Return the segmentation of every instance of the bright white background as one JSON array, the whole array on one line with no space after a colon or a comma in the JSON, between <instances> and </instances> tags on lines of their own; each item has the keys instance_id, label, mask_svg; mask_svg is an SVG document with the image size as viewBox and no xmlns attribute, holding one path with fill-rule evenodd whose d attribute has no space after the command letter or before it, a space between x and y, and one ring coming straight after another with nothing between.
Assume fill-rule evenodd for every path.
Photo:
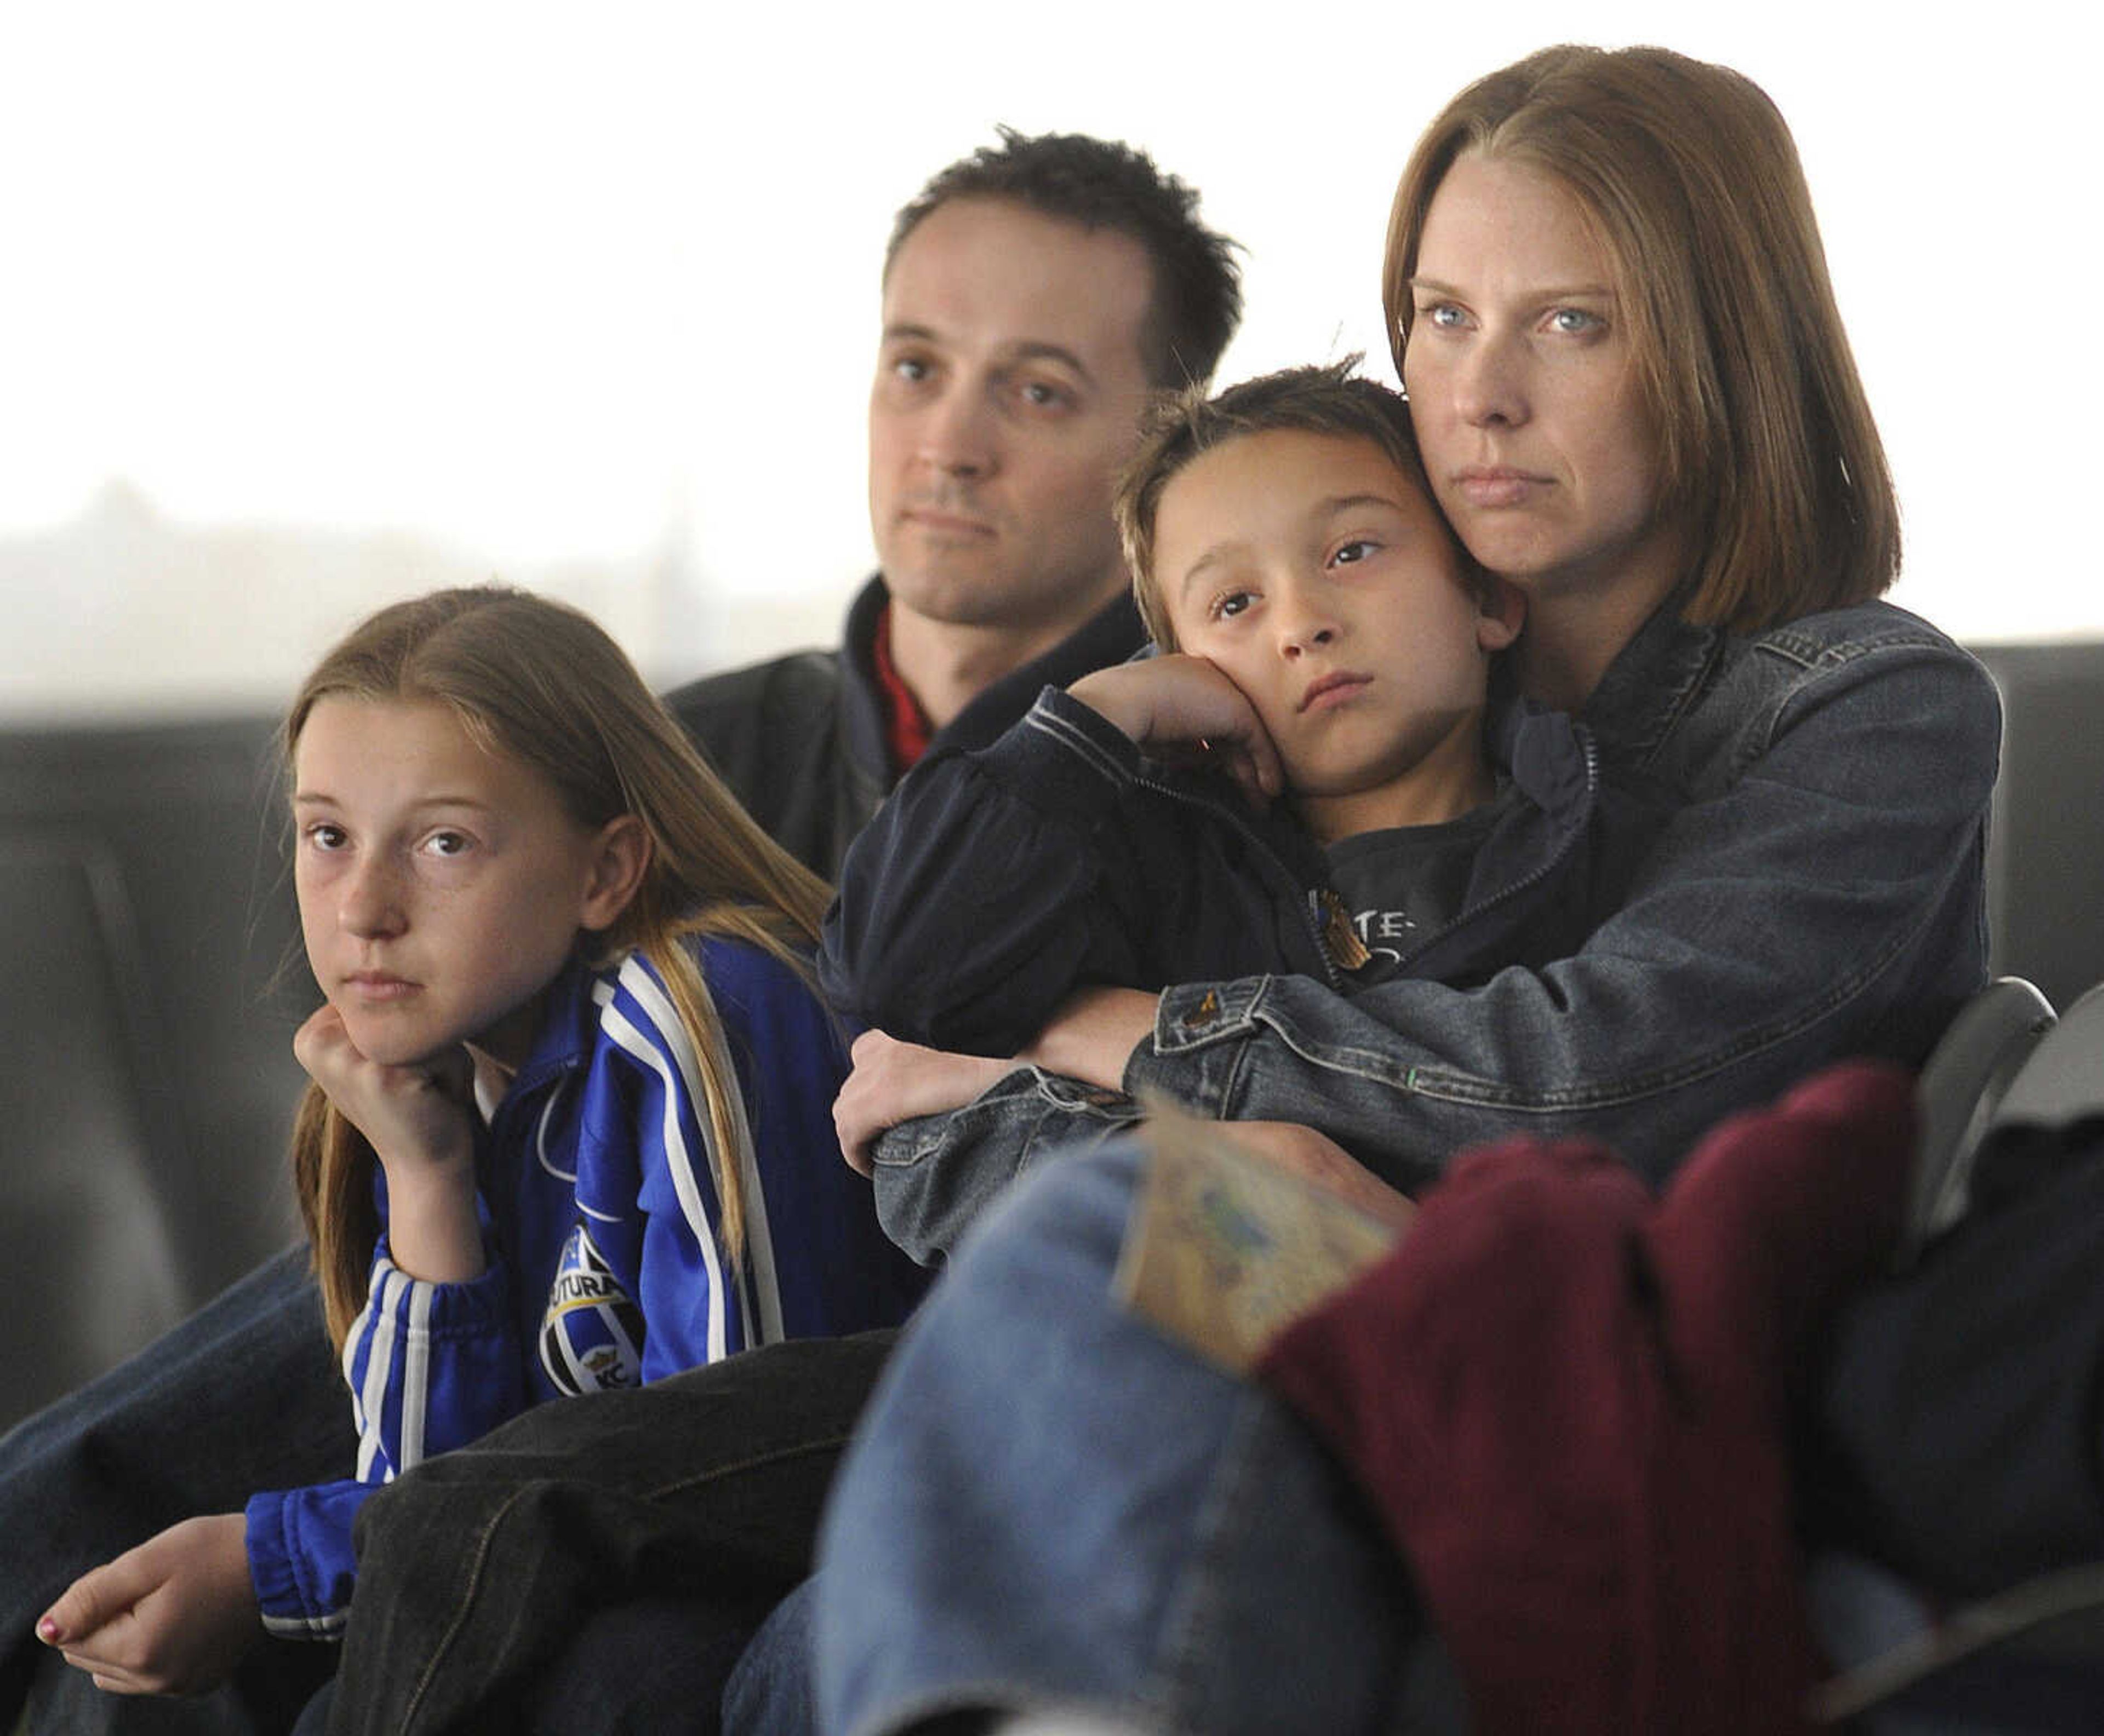
<instances>
[{"instance_id":1,"label":"bright white background","mask_svg":"<svg viewBox=\"0 0 2104 1736\"><path fill-rule=\"evenodd\" d=\"M1221 379L1361 348L1380 363L1378 265L1389 193L1417 129L1462 82L1549 40L1658 41L1754 75L1792 121L1823 220L1834 278L1900 479L1910 557L1898 599L1973 639L2104 631L2094 502L2104 376L2098 280L2094 8L2013 0L1932 22L1919 7L1816 0L1700 8L1678 3L1214 6L1075 0L1055 7L359 4L0 3L0 155L9 239L0 320L0 716L276 706L326 642L370 606L429 585L499 575L575 598L600 613L659 683L834 634L839 608L871 560L863 505L863 411L889 216L931 170L1010 123L1127 137L1203 189L1206 216L1246 244L1249 317Z\"/></svg>"}]
</instances>

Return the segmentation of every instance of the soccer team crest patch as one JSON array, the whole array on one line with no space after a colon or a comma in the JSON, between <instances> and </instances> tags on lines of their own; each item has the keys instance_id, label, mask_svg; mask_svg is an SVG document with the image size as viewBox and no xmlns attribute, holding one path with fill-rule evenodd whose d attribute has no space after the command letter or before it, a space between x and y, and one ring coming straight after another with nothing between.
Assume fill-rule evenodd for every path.
<instances>
[{"instance_id":1,"label":"soccer team crest patch","mask_svg":"<svg viewBox=\"0 0 2104 1736\"><path fill-rule=\"evenodd\" d=\"M557 1389L568 1396L640 1385L644 1321L640 1308L621 1288L585 1223L578 1222L567 1239L551 1289L540 1336L539 1353L543 1369Z\"/></svg>"}]
</instances>

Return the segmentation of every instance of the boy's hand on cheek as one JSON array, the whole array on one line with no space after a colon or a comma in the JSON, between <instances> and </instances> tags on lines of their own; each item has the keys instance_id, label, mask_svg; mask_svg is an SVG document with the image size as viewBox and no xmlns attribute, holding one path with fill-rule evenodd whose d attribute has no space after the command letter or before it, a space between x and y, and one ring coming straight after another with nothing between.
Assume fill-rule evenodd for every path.
<instances>
[{"instance_id":1,"label":"boy's hand on cheek","mask_svg":"<svg viewBox=\"0 0 2104 1736\"><path fill-rule=\"evenodd\" d=\"M1150 757L1166 763L1215 770L1231 777L1260 808L1282 790L1282 776L1277 750L1264 724L1246 694L1217 665L1202 657L1172 653L1093 673L1069 688L1071 696L1098 712Z\"/></svg>"}]
</instances>

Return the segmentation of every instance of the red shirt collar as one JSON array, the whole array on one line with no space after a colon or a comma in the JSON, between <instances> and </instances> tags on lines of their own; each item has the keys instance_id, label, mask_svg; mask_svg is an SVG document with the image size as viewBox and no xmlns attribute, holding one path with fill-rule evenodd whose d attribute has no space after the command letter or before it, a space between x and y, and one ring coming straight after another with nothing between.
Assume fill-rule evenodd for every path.
<instances>
[{"instance_id":1,"label":"red shirt collar","mask_svg":"<svg viewBox=\"0 0 2104 1736\"><path fill-rule=\"evenodd\" d=\"M892 659L890 648L891 604L887 601L877 620L874 635L872 661L884 709L887 748L894 769L902 774L916 763L928 747L934 729L920 704L900 677Z\"/></svg>"}]
</instances>

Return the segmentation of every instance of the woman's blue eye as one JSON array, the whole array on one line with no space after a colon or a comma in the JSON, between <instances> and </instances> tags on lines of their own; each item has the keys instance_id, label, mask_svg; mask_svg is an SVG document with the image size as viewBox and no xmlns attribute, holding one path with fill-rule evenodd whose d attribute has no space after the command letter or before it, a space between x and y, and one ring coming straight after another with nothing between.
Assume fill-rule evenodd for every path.
<instances>
[{"instance_id":1,"label":"woman's blue eye","mask_svg":"<svg viewBox=\"0 0 2104 1736\"><path fill-rule=\"evenodd\" d=\"M1578 333L1593 330L1602 323L1599 316L1585 309L1567 308L1556 310L1551 316L1551 322L1558 331L1567 333Z\"/></svg>"}]
</instances>

